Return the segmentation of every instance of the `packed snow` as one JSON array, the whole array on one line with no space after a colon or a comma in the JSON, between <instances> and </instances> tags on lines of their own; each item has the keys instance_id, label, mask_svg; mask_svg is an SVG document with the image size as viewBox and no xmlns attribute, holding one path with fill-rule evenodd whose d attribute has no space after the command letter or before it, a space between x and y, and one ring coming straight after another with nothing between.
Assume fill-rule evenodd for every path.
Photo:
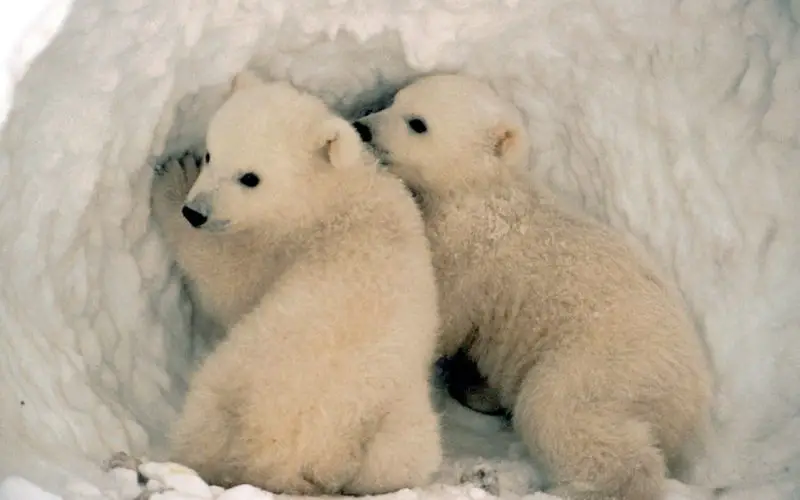
<instances>
[{"instance_id":1,"label":"packed snow","mask_svg":"<svg viewBox=\"0 0 800 500\"><path fill-rule=\"evenodd\" d=\"M697 479L727 499L786 499L800 496L800 317L800 227L800 0L535 0L170 0L30 0L0 4L0 413L0 500L106 498L175 498L271 498L244 485L221 493L165 459L165 432L178 411L193 362L204 349L189 332L191 309L160 237L150 223L147 203L152 170L159 158L202 145L204 129L232 76L247 66L272 79L287 79L321 97L348 116L386 101L387 95L415 76L430 71L464 71L484 78L519 107L528 120L535 161L531 174L602 220L644 243L676 279L709 346L718 378L714 434L696 471ZM445 404L445 438L451 454L439 480L431 487L386 495L398 499L537 498L540 478L513 434L497 422ZM148 461L132 469L105 470L103 463L118 450ZM684 486L672 483L669 499L694 498Z\"/></svg>"}]
</instances>

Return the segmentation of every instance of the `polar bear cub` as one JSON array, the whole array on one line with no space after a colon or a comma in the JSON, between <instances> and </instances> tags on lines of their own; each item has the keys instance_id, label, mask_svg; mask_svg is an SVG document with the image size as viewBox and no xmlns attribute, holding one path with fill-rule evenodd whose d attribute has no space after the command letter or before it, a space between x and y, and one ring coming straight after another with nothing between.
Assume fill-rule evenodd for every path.
<instances>
[{"instance_id":1,"label":"polar bear cub","mask_svg":"<svg viewBox=\"0 0 800 500\"><path fill-rule=\"evenodd\" d=\"M638 251L624 243L621 236L588 218L563 208L525 175L529 147L519 112L480 81L457 75L434 75L419 80L400 91L389 108L356 122L357 131L382 155L390 170L403 179L419 196L438 279L442 329L439 347L441 354L451 355L464 345L491 387L499 392L502 405L512 411L514 427L548 473L553 494L572 499L659 500L669 464L681 457L684 446L704 434L712 393L711 376L704 347L675 290Z\"/></svg>"},{"instance_id":2,"label":"polar bear cub","mask_svg":"<svg viewBox=\"0 0 800 500\"><path fill-rule=\"evenodd\" d=\"M427 385L434 360L438 320L435 278L421 214L399 179L378 169L350 124L330 111L320 99L300 92L286 83L265 83L248 72L236 77L233 92L211 120L206 138L210 157L188 194L182 213L196 230L234 238L243 236L271 251L265 262L272 270L260 301L235 324L199 368L190 385L182 414L171 433L172 459L195 469L206 480L221 485L247 483L275 492L294 494L375 494L426 484L442 460L439 426Z\"/></svg>"}]
</instances>

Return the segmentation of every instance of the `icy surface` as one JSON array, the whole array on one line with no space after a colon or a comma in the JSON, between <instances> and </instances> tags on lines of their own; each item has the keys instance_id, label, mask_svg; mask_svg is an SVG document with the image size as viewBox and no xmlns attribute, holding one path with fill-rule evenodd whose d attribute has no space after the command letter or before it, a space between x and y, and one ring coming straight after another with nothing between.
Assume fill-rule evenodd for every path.
<instances>
[{"instance_id":1,"label":"icy surface","mask_svg":"<svg viewBox=\"0 0 800 500\"><path fill-rule=\"evenodd\" d=\"M697 475L711 486L728 486L724 498L786 499L797 493L800 474L800 308L800 227L800 45L798 0L540 0L523 2L516 0L171 0L28 0L0 5L0 371L0 479L15 475L2 485L2 500L29 486L20 476L67 498L116 491L115 475L103 473L99 463L118 449L163 461L164 433L181 402L194 351L187 332L189 310L161 240L150 224L147 203L153 158L201 143L204 128L229 78L248 64L271 78L286 78L320 95L345 113L366 105L414 75L431 70L462 70L485 77L527 115L536 161L533 173L594 214L645 243L678 281L708 342L719 377L715 433ZM451 441L468 464L482 444L506 440L499 430L480 432L461 425ZM468 486L440 487L437 497L470 498ZM502 456L512 478L525 461ZM454 460L447 469L453 478L464 464Z\"/></svg>"}]
</instances>

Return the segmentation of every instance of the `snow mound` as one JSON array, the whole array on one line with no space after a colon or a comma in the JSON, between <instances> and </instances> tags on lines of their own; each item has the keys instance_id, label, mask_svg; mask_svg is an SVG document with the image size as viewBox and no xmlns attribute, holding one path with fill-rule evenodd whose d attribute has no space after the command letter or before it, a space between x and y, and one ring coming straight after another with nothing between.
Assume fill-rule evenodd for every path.
<instances>
[{"instance_id":1,"label":"snow mound","mask_svg":"<svg viewBox=\"0 0 800 500\"><path fill-rule=\"evenodd\" d=\"M28 0L0 5L0 391L0 498L35 498L37 486L62 496L91 497L88 489L122 491L99 464L118 450L159 460L164 448L164 433L179 408L196 347L188 333L190 309L163 244L149 221L147 198L155 159L202 144L204 128L231 76L246 67L317 93L343 113L353 113L379 102L409 79L427 71L464 71L484 78L525 112L536 159L532 173L599 218L643 242L676 278L708 343L719 378L714 437L697 471L698 481L721 490L725 498L780 499L800 494L800 309L796 308L800 289L800 133L800 1L495 0L171 0ZM500 429L481 437L482 425L465 427L447 439L462 454L448 466L458 468L482 455L481 443L506 439ZM492 463L526 465L525 460L505 457ZM469 498L470 487L461 485L452 498Z\"/></svg>"}]
</instances>

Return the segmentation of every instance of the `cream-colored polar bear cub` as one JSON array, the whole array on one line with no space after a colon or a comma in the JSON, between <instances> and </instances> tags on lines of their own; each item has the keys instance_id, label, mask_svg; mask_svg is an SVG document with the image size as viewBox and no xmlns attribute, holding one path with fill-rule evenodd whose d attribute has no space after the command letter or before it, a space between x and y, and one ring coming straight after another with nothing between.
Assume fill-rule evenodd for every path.
<instances>
[{"instance_id":1,"label":"cream-colored polar bear cub","mask_svg":"<svg viewBox=\"0 0 800 500\"><path fill-rule=\"evenodd\" d=\"M703 433L711 399L711 377L704 348L677 294L651 264L610 229L559 206L524 174L529 149L520 114L486 85L465 76L439 75L422 78L399 92L389 108L356 122L358 133L383 155L390 170L399 176L419 195L438 279L442 325L440 353L451 356L464 344L491 387L499 391L502 405L512 410L514 426L550 475L552 493L571 499L659 500L665 480L666 462L678 458L684 445Z\"/></svg>"},{"instance_id":2,"label":"cream-colored polar bear cub","mask_svg":"<svg viewBox=\"0 0 800 500\"><path fill-rule=\"evenodd\" d=\"M189 193L182 213L198 231L244 238L272 251L265 262L272 270L260 301L229 330L192 379L183 411L171 434L172 460L190 466L210 482L222 485L248 483L275 492L295 494L375 494L426 484L441 462L439 424L430 399L428 384L439 326L435 278L421 215L399 178L378 170L350 123L334 115L321 100L283 83L265 83L248 72L237 77L233 93L213 117L206 137L210 158Z\"/></svg>"}]
</instances>

